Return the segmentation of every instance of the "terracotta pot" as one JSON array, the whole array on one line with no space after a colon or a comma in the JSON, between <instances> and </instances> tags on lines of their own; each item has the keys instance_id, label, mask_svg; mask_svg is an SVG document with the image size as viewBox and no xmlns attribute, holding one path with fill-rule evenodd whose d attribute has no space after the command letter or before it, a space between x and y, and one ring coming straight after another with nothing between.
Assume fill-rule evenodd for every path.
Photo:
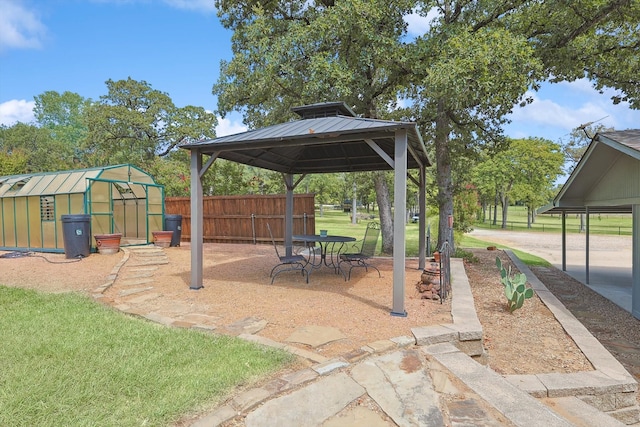
<instances>
[{"instance_id":1,"label":"terracotta pot","mask_svg":"<svg viewBox=\"0 0 640 427\"><path fill-rule=\"evenodd\" d=\"M440 253L437 251L433 253L434 261L439 263L440 261Z\"/></svg>"},{"instance_id":2,"label":"terracotta pot","mask_svg":"<svg viewBox=\"0 0 640 427\"><path fill-rule=\"evenodd\" d=\"M120 243L122 235L121 233L115 233L111 234L98 234L93 236L96 242L98 253L103 254L114 254L119 252L120 248Z\"/></svg>"},{"instance_id":3,"label":"terracotta pot","mask_svg":"<svg viewBox=\"0 0 640 427\"><path fill-rule=\"evenodd\" d=\"M433 263L431 267L427 267L422 273L421 278L422 283L427 284L429 283L438 284L440 283L440 277L441 275L439 267L437 264Z\"/></svg>"},{"instance_id":4,"label":"terracotta pot","mask_svg":"<svg viewBox=\"0 0 640 427\"><path fill-rule=\"evenodd\" d=\"M152 231L154 245L161 247L168 247L170 246L173 234L173 230L169 231Z\"/></svg>"}]
</instances>

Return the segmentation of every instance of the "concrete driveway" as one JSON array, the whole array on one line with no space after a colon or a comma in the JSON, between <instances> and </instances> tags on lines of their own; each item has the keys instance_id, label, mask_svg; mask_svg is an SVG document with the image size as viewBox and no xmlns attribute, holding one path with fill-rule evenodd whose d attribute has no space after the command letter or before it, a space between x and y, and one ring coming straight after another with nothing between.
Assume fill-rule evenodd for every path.
<instances>
[{"instance_id":1,"label":"concrete driveway","mask_svg":"<svg viewBox=\"0 0 640 427\"><path fill-rule=\"evenodd\" d=\"M617 236L589 235L589 277L587 282L586 265L586 234L567 234L566 273L612 301L631 313L632 297L632 236ZM562 237L560 233L538 232L526 232L497 229L477 229L468 234L472 237L527 252L540 257L548 261L558 269L562 269Z\"/></svg>"}]
</instances>

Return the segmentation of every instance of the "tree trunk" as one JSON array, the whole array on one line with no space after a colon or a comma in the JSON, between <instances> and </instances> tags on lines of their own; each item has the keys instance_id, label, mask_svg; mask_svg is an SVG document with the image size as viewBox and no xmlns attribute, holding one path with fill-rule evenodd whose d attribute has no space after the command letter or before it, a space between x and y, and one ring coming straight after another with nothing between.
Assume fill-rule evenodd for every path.
<instances>
[{"instance_id":1,"label":"tree trunk","mask_svg":"<svg viewBox=\"0 0 640 427\"><path fill-rule=\"evenodd\" d=\"M437 178L438 192L439 221L438 230L438 243L437 248L440 249L446 240L449 242L452 253L455 247L454 244L453 232L448 228L449 216L453 217L453 189L452 172L450 156L448 144L449 140L449 119L446 114L444 100L438 101L438 110L436 120L436 132L435 141L437 165L436 174Z\"/></svg>"},{"instance_id":2,"label":"tree trunk","mask_svg":"<svg viewBox=\"0 0 640 427\"><path fill-rule=\"evenodd\" d=\"M501 196L502 212L502 221L501 228L506 230L507 226L507 221L508 201L508 195L505 194Z\"/></svg>"},{"instance_id":3,"label":"tree trunk","mask_svg":"<svg viewBox=\"0 0 640 427\"><path fill-rule=\"evenodd\" d=\"M499 202L499 197L498 192L496 192L494 200L494 205L493 224L494 226L497 225L497 209Z\"/></svg>"},{"instance_id":4,"label":"tree trunk","mask_svg":"<svg viewBox=\"0 0 640 427\"><path fill-rule=\"evenodd\" d=\"M393 254L393 225L389 189L385 177L385 173L382 171L374 172L374 179L376 194L376 199L378 204L381 228L382 246L382 252L385 254Z\"/></svg>"}]
</instances>

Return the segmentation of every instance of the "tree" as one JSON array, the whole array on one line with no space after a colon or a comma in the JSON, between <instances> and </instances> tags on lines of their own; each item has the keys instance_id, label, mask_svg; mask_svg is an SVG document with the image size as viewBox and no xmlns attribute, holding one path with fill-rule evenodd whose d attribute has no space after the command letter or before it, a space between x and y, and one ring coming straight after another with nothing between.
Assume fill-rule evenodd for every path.
<instances>
[{"instance_id":1,"label":"tree","mask_svg":"<svg viewBox=\"0 0 640 427\"><path fill-rule=\"evenodd\" d=\"M517 199L525 203L528 211L528 229L535 220L535 212L537 208L550 202L555 182L562 173L564 158L560 145L551 141L540 138L517 139L512 143L511 150L520 151L521 162L525 167L521 170L522 175L514 189L514 194Z\"/></svg>"},{"instance_id":2,"label":"tree","mask_svg":"<svg viewBox=\"0 0 640 427\"><path fill-rule=\"evenodd\" d=\"M202 107L188 106L181 108L175 106L168 94L155 90L145 81L128 80L107 81L108 94L101 97L99 101L88 108L87 115L88 132L85 147L90 156L92 165L102 165L110 163L131 163L146 169L152 165L156 156L165 157L181 143L215 137L216 118L214 114L206 112Z\"/></svg>"},{"instance_id":3,"label":"tree","mask_svg":"<svg viewBox=\"0 0 640 427\"><path fill-rule=\"evenodd\" d=\"M290 107L317 102L343 100L362 116L374 118L387 118L389 109L397 100L399 86L406 77L399 65L406 60L401 38L406 25L402 19L409 11L409 2L394 2L391 6L387 1L367 0L311 2L303 1L244 2L221 0L216 2L222 24L233 31L232 48L234 55L231 61L222 63L220 77L212 92L218 96L220 114L224 117L229 111L236 110L243 112L245 124L251 129L286 121L293 118ZM390 253L393 248L393 238L388 186L383 173L375 173L375 179L382 230L383 251Z\"/></svg>"},{"instance_id":4,"label":"tree","mask_svg":"<svg viewBox=\"0 0 640 427\"><path fill-rule=\"evenodd\" d=\"M3 149L0 149L0 176L15 175L24 173L27 168L28 158L26 154L20 150L15 150L11 152L8 152Z\"/></svg>"},{"instance_id":5,"label":"tree","mask_svg":"<svg viewBox=\"0 0 640 427\"><path fill-rule=\"evenodd\" d=\"M484 191L486 195L494 191L502 207L502 229L507 227L508 208L512 199L525 201L531 212L543 203L547 202L555 181L562 171L562 166L564 158L559 145L547 140L539 138L522 139L510 140L508 148L478 164L475 169L476 185Z\"/></svg>"},{"instance_id":6,"label":"tree","mask_svg":"<svg viewBox=\"0 0 640 427\"><path fill-rule=\"evenodd\" d=\"M603 132L612 131L615 129L606 127L603 125L595 125L591 123L579 127L572 130L569 137L568 141L564 143L562 147L565 157L566 163L565 172L570 173L580 160L596 133Z\"/></svg>"},{"instance_id":7,"label":"tree","mask_svg":"<svg viewBox=\"0 0 640 427\"><path fill-rule=\"evenodd\" d=\"M24 158L20 162L14 163L14 167L19 164L23 165L23 169L14 171L16 173L26 173L45 172L63 170L69 169L73 164L71 153L67 151L65 144L58 141L53 138L48 130L31 124L19 123L9 127L4 126L0 127L0 151L9 156L18 156Z\"/></svg>"},{"instance_id":8,"label":"tree","mask_svg":"<svg viewBox=\"0 0 640 427\"><path fill-rule=\"evenodd\" d=\"M37 123L40 127L49 131L52 139L57 142L59 147L63 149L70 162L82 164L86 162L81 147L87 133L86 118L85 114L92 101L82 97L78 94L67 91L62 94L54 91L48 91L35 97L34 115Z\"/></svg>"},{"instance_id":9,"label":"tree","mask_svg":"<svg viewBox=\"0 0 640 427\"><path fill-rule=\"evenodd\" d=\"M539 82L592 78L596 88L613 87L619 90L613 102L626 100L636 107L638 94L637 73L640 11L635 0L551 0L540 2L521 0L507 2L458 0L382 2L377 0L268 2L220 0L216 3L223 25L233 31L233 59L222 66L221 78L214 89L221 102L221 111L242 110L249 128L262 126L290 119L289 107L296 104L341 99L367 117L413 117L426 133L425 141L433 141L437 171L440 240L445 236L446 219L453 213L453 197L464 182L465 169L485 150L498 151L504 144L502 126L506 123L505 116L516 104L528 102L523 97L527 89L537 89ZM403 17L412 11L426 15L435 11L439 14L424 34L412 40L407 35ZM384 243L387 200L380 203L383 191L378 193ZM396 113L392 111L402 96L414 107Z\"/></svg>"}]
</instances>

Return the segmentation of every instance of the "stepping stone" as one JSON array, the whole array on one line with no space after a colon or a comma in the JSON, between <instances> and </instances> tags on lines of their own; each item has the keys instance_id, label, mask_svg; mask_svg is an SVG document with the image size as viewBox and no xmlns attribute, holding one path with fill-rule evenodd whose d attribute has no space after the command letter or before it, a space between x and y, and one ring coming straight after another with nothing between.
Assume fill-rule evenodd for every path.
<instances>
[{"instance_id":1,"label":"stepping stone","mask_svg":"<svg viewBox=\"0 0 640 427\"><path fill-rule=\"evenodd\" d=\"M154 252L144 252L136 253L135 255L139 257L147 257L166 256L163 251L158 251Z\"/></svg>"},{"instance_id":2,"label":"stepping stone","mask_svg":"<svg viewBox=\"0 0 640 427\"><path fill-rule=\"evenodd\" d=\"M193 313L182 316L182 320L193 323L206 325L207 324L215 325L215 323L221 318L218 316L213 316L197 313Z\"/></svg>"},{"instance_id":3,"label":"stepping stone","mask_svg":"<svg viewBox=\"0 0 640 427\"><path fill-rule=\"evenodd\" d=\"M254 334L258 332L266 327L268 321L252 317L247 317L231 324L225 327L229 332L235 335L246 334Z\"/></svg>"},{"instance_id":4,"label":"stepping stone","mask_svg":"<svg viewBox=\"0 0 640 427\"><path fill-rule=\"evenodd\" d=\"M496 420L485 411L475 399L463 399L465 400L451 401L447 403L451 425L453 427L462 426L460 427L472 426L495 427L499 427L503 424Z\"/></svg>"},{"instance_id":5,"label":"stepping stone","mask_svg":"<svg viewBox=\"0 0 640 427\"><path fill-rule=\"evenodd\" d=\"M299 343L308 345L314 348L318 347L327 343L348 338L342 332L335 328L309 325L311 326L306 326L296 329L293 334L288 337L285 341Z\"/></svg>"},{"instance_id":6,"label":"stepping stone","mask_svg":"<svg viewBox=\"0 0 640 427\"><path fill-rule=\"evenodd\" d=\"M163 258L165 259L154 259L146 261L140 260L136 262L135 262L131 265L137 267L139 266L160 265L164 265L169 263L168 258Z\"/></svg>"},{"instance_id":7,"label":"stepping stone","mask_svg":"<svg viewBox=\"0 0 640 427\"><path fill-rule=\"evenodd\" d=\"M127 303L131 304L135 304L142 303L159 297L162 295L159 293L150 293L148 294L142 295L135 298L133 298L129 300L127 300Z\"/></svg>"},{"instance_id":8,"label":"stepping stone","mask_svg":"<svg viewBox=\"0 0 640 427\"><path fill-rule=\"evenodd\" d=\"M138 285L140 285L153 282L153 279L147 279L125 279L120 282L120 284L127 286Z\"/></svg>"},{"instance_id":9,"label":"stepping stone","mask_svg":"<svg viewBox=\"0 0 640 427\"><path fill-rule=\"evenodd\" d=\"M144 267L139 267L127 268L126 271L129 272L150 272L158 270L158 267L156 266L142 266Z\"/></svg>"},{"instance_id":10,"label":"stepping stone","mask_svg":"<svg viewBox=\"0 0 640 427\"><path fill-rule=\"evenodd\" d=\"M131 274L126 274L126 276L125 280L133 279L148 278L153 277L153 273L151 272L139 272Z\"/></svg>"},{"instance_id":11,"label":"stepping stone","mask_svg":"<svg viewBox=\"0 0 640 427\"><path fill-rule=\"evenodd\" d=\"M246 427L296 426L305 427L318 426L337 413L341 411L352 402L364 394L364 389L344 373L337 373L291 393L268 401L247 415L245 422Z\"/></svg>"},{"instance_id":12,"label":"stepping stone","mask_svg":"<svg viewBox=\"0 0 640 427\"><path fill-rule=\"evenodd\" d=\"M135 288L118 292L119 297L120 296L127 296L139 293L146 292L153 289L153 287L147 287L145 288Z\"/></svg>"},{"instance_id":13,"label":"stepping stone","mask_svg":"<svg viewBox=\"0 0 640 427\"><path fill-rule=\"evenodd\" d=\"M150 246L148 247L144 247L132 248L130 249L132 253L155 252L163 252L163 250L162 249L158 249L157 247Z\"/></svg>"},{"instance_id":14,"label":"stepping stone","mask_svg":"<svg viewBox=\"0 0 640 427\"><path fill-rule=\"evenodd\" d=\"M445 425L442 413L439 405L440 399L428 374L423 356L417 350L403 350L368 359L355 366L351 371L352 377L356 382L366 389L368 394L388 416L401 426L440 426Z\"/></svg>"},{"instance_id":15,"label":"stepping stone","mask_svg":"<svg viewBox=\"0 0 640 427\"><path fill-rule=\"evenodd\" d=\"M352 409L344 411L322 424L322 427L344 427L348 426L377 427L391 427L396 425L385 420L377 413L370 409L361 406L357 406Z\"/></svg>"}]
</instances>

